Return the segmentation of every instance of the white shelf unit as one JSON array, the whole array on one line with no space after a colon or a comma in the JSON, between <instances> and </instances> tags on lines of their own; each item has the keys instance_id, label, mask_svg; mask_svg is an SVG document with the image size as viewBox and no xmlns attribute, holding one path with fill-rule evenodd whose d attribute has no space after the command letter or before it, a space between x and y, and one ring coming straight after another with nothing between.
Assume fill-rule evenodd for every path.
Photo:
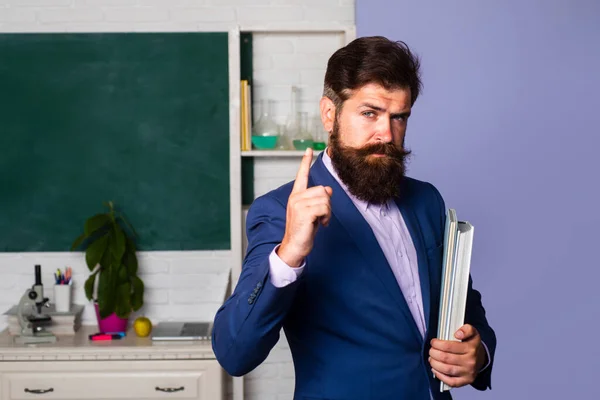
<instances>
[{"instance_id":1,"label":"white shelf unit","mask_svg":"<svg viewBox=\"0 0 600 400\"><path fill-rule=\"evenodd\" d=\"M239 87L241 66L240 51L240 32L258 34L284 34L288 35L325 34L338 35L340 39L339 46L344 46L356 38L356 29L354 25L292 24L284 24L254 25L243 25L229 31L230 116L230 183L231 235L231 263L232 267L230 280L231 290L236 286L241 273L244 251L244 212L248 210L242 203L242 185L241 162L242 157L273 158L289 159L291 157L301 157L304 152L300 151L284 150L280 151L274 150L252 150L242 152L240 148L241 99ZM243 377L233 378L233 400L244 400L244 390ZM314 151L315 156L320 152Z\"/></svg>"},{"instance_id":2,"label":"white shelf unit","mask_svg":"<svg viewBox=\"0 0 600 400\"><path fill-rule=\"evenodd\" d=\"M243 259L242 237L244 233L242 229L242 204L241 157L278 157L285 158L302 156L303 151L285 150L259 150L241 151L240 146L241 101L239 88L241 63L239 46L240 32L267 34L292 34L301 36L308 34L327 34L338 35L340 39L339 46L344 46L356 38L356 29L354 25L345 26L337 25L330 26L321 24L275 24L271 25L246 25L238 26L229 32L230 42L229 54L230 82L230 181L231 225L232 267L231 284L234 288L240 276ZM318 150L313 153L318 155Z\"/></svg>"}]
</instances>

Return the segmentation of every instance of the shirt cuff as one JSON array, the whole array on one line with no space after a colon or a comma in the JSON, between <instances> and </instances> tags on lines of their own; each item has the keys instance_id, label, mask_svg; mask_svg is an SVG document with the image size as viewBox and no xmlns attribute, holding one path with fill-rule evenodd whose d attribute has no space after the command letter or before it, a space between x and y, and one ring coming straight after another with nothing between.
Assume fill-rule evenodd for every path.
<instances>
[{"instance_id":1,"label":"shirt cuff","mask_svg":"<svg viewBox=\"0 0 600 400\"><path fill-rule=\"evenodd\" d=\"M487 356L487 364L478 372L481 372L485 370L491 363L491 359L489 351L487 346L482 340L481 342L486 352Z\"/></svg>"},{"instance_id":2,"label":"shirt cuff","mask_svg":"<svg viewBox=\"0 0 600 400\"><path fill-rule=\"evenodd\" d=\"M302 273L306 264L305 260L299 268L293 268L288 265L282 260L280 258L276 252L280 245L277 245L270 254L269 259L269 263L270 281L272 285L278 288L284 287L296 281L297 279Z\"/></svg>"}]
</instances>

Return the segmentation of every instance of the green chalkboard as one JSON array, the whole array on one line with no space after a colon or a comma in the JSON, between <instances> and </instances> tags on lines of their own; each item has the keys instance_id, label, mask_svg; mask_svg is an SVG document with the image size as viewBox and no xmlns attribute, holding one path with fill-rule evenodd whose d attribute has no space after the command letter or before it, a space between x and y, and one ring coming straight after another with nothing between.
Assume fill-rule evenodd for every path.
<instances>
[{"instance_id":1,"label":"green chalkboard","mask_svg":"<svg viewBox=\"0 0 600 400\"><path fill-rule=\"evenodd\" d=\"M0 34L0 251L68 251L73 240L81 233L85 219L98 212L104 212L103 202L111 200L123 211L137 231L139 250L205 250L230 248L228 35L224 33L207 33Z\"/></svg>"}]
</instances>

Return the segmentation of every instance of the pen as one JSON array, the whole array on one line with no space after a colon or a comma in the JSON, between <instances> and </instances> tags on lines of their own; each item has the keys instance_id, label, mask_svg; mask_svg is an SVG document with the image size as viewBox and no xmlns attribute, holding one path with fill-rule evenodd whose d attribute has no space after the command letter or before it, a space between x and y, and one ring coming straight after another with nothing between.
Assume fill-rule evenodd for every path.
<instances>
[{"instance_id":1,"label":"pen","mask_svg":"<svg viewBox=\"0 0 600 400\"><path fill-rule=\"evenodd\" d=\"M72 277L72 268L70 267L66 267L64 275L58 267L57 272L54 273L55 281L57 285L66 285L70 284Z\"/></svg>"},{"instance_id":2,"label":"pen","mask_svg":"<svg viewBox=\"0 0 600 400\"><path fill-rule=\"evenodd\" d=\"M97 334L93 334L89 335L89 339L93 341L98 341L115 340L123 338L125 335L125 333L114 333L110 334L106 333L95 333Z\"/></svg>"}]
</instances>

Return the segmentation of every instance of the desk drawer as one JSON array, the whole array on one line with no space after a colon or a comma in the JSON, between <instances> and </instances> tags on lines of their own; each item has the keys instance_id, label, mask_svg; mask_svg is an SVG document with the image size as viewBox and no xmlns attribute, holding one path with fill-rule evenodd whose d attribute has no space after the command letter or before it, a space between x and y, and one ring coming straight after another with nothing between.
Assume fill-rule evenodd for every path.
<instances>
[{"instance_id":1,"label":"desk drawer","mask_svg":"<svg viewBox=\"0 0 600 400\"><path fill-rule=\"evenodd\" d=\"M137 373L71 373L66 376L62 374L42 374L38 373L22 374L11 374L7 376L10 389L10 400L41 399L149 399L159 398L182 399L199 399L202 386L207 385L204 381L202 373L185 372L181 373L176 372L160 373L147 372Z\"/></svg>"},{"instance_id":2,"label":"desk drawer","mask_svg":"<svg viewBox=\"0 0 600 400\"><path fill-rule=\"evenodd\" d=\"M129 362L82 362L82 368L77 370L72 368L74 363L53 363L55 368L43 368L42 372L38 367L47 363L39 363L30 371L8 372L2 373L2 400L18 400L41 399L66 400L122 400L167 399L212 400L216 397L220 399L222 383L220 372L217 368L184 368L178 369L171 365L149 361L143 363L139 361ZM111 370L111 365L119 367ZM126 363L129 368L123 368Z\"/></svg>"}]
</instances>

